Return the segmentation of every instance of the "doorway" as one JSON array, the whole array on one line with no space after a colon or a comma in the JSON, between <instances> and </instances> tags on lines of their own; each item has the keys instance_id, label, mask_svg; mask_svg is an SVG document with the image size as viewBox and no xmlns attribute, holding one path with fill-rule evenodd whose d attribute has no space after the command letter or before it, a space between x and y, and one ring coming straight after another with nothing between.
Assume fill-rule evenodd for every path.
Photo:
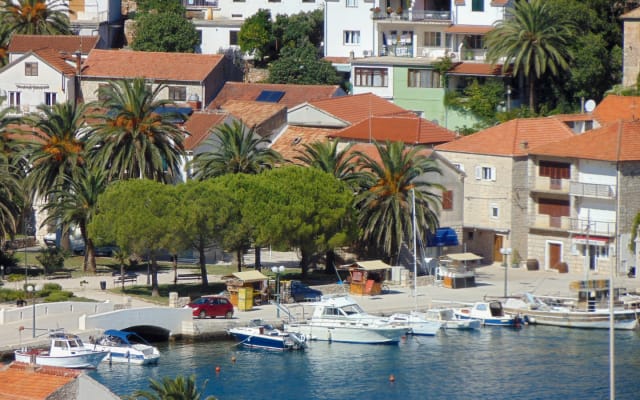
<instances>
[{"instance_id":1,"label":"doorway","mask_svg":"<svg viewBox=\"0 0 640 400\"><path fill-rule=\"evenodd\" d=\"M557 269L558 264L560 263L562 259L561 255L562 249L562 245L557 243L548 243L548 249L549 259L548 268Z\"/></svg>"},{"instance_id":2,"label":"doorway","mask_svg":"<svg viewBox=\"0 0 640 400\"><path fill-rule=\"evenodd\" d=\"M494 262L503 262L503 258L504 256L501 252L501 248L502 250L503 246L504 237L500 235L495 235L494 237L493 252L493 258Z\"/></svg>"}]
</instances>

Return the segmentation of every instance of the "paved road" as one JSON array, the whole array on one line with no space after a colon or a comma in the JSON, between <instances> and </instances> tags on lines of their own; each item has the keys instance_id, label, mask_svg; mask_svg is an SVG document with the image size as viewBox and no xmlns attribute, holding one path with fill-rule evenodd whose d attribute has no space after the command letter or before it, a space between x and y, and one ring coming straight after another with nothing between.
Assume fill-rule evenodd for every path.
<instances>
[{"instance_id":1,"label":"paved road","mask_svg":"<svg viewBox=\"0 0 640 400\"><path fill-rule=\"evenodd\" d=\"M389 294L357 297L357 300L366 311L376 314L387 314L399 311L408 311L415 308L424 309L442 302L471 302L480 300L486 296L504 296L505 269L497 264L476 268L476 287L460 289L451 289L436 285L419 285L415 294L412 286L391 285ZM584 279L584 274L560 274L554 271L529 271L523 268L507 268L508 294L515 294L527 291L542 295L548 295L572 297L576 295L569 288L569 282ZM108 289L113 287L111 276L89 276L91 277L55 280L65 289L73 291L77 295L101 301L107 301L117 304L124 304L131 302L131 307L147 307L156 305L139 299L126 296L106 290L100 290L100 281L106 281ZM19 345L33 344L30 320L0 325L0 352ZM257 307L249 311L237 311L232 321L219 320L206 320L206 324L217 324L223 327L230 323L243 324L252 319L257 318L276 320L276 307L268 304ZM78 323L78 315L69 313L61 315L38 317L36 323L37 335L46 334L46 329L62 327L70 331L77 331ZM614 278L615 287L624 287L631 291L640 291L640 278L629 278L625 276ZM316 286L325 293L342 291L339 285ZM173 273L161 273L158 278L160 283L172 282ZM608 279L605 275L592 274L588 279ZM215 281L221 277L210 275L209 282ZM140 283L146 282L146 277L142 274L139 278ZM83 337L95 332L82 332ZM37 340L41 343L44 337L40 336ZM45 282L36 280L36 284ZM79 284L84 280L87 284ZM12 283L6 283L10 288Z\"/></svg>"}]
</instances>

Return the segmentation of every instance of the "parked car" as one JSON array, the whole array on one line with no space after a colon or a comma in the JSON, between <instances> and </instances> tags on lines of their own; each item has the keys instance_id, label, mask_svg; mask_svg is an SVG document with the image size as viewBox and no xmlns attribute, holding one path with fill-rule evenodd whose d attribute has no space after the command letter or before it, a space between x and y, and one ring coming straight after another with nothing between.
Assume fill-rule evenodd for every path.
<instances>
[{"instance_id":1,"label":"parked car","mask_svg":"<svg viewBox=\"0 0 640 400\"><path fill-rule=\"evenodd\" d=\"M291 281L290 286L290 294L289 299L292 299L297 302L310 301L316 301L321 297L323 293L319 290L313 289L299 281Z\"/></svg>"},{"instance_id":2,"label":"parked car","mask_svg":"<svg viewBox=\"0 0 640 400\"><path fill-rule=\"evenodd\" d=\"M223 317L228 319L232 318L234 311L233 305L227 297L216 295L210 295L206 296L203 296L194 300L186 306L193 309L192 313L194 317L204 318L209 317Z\"/></svg>"}]
</instances>

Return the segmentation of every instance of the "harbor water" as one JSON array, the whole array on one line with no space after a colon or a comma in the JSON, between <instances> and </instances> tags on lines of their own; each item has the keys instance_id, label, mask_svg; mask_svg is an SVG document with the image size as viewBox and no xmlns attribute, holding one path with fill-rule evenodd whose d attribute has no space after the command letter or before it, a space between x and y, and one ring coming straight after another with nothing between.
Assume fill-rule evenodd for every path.
<instances>
[{"instance_id":1,"label":"harbor water","mask_svg":"<svg viewBox=\"0 0 640 400\"><path fill-rule=\"evenodd\" d=\"M102 365L88 374L120 396L132 394L136 389L149 390L149 379L194 375L204 395L212 395L220 400L301 399L381 399L546 399L609 399L609 334L607 330L584 330L537 326L527 326L517 330L505 328L484 328L477 332L445 331L434 337L409 337L396 345L361 345L319 342L311 342L307 350L300 352L277 352L239 348L233 341L189 342L180 341L159 345L162 355L157 366ZM633 331L617 331L615 344L616 399L640 399L640 333Z\"/></svg>"}]
</instances>

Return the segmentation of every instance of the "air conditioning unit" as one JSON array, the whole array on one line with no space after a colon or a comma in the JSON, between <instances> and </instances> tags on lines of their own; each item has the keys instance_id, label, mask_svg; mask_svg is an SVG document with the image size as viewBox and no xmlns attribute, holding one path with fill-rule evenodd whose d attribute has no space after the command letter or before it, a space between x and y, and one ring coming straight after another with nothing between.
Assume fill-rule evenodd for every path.
<instances>
[{"instance_id":1,"label":"air conditioning unit","mask_svg":"<svg viewBox=\"0 0 640 400\"><path fill-rule=\"evenodd\" d=\"M367 50L363 50L363 55L364 57L368 57L369 55L369 51Z\"/></svg>"}]
</instances>

